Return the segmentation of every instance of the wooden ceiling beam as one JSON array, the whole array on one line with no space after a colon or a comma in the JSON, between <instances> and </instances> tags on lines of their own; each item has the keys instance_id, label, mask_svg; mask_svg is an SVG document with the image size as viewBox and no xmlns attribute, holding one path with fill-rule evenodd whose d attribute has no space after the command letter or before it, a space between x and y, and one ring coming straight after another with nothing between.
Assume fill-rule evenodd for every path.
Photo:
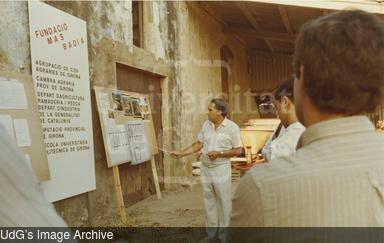
<instances>
[{"instance_id":1,"label":"wooden ceiling beam","mask_svg":"<svg viewBox=\"0 0 384 243\"><path fill-rule=\"evenodd\" d=\"M244 2L236 2L236 4L241 11L242 13L255 30L260 31L260 27L256 19L253 15L249 10ZM263 39L270 51L273 52L274 50L273 46L272 45L268 39Z\"/></svg>"},{"instance_id":2,"label":"wooden ceiling beam","mask_svg":"<svg viewBox=\"0 0 384 243\"><path fill-rule=\"evenodd\" d=\"M228 27L224 29L225 33L230 33L235 34L242 37L247 38L247 37L263 39L280 41L285 42L289 42L293 43L295 40L296 36L292 34L281 33L275 32L257 31L252 29Z\"/></svg>"},{"instance_id":3,"label":"wooden ceiling beam","mask_svg":"<svg viewBox=\"0 0 384 243\"><path fill-rule=\"evenodd\" d=\"M249 10L249 9L245 4L244 2L236 2L236 4L248 21L253 27L256 30L260 30L260 27L256 19L253 15Z\"/></svg>"},{"instance_id":4,"label":"wooden ceiling beam","mask_svg":"<svg viewBox=\"0 0 384 243\"><path fill-rule=\"evenodd\" d=\"M328 15L330 12L331 11L327 9L323 9L322 12L323 16Z\"/></svg>"},{"instance_id":5,"label":"wooden ceiling beam","mask_svg":"<svg viewBox=\"0 0 384 243\"><path fill-rule=\"evenodd\" d=\"M263 39L268 48L271 52L274 52L274 48L269 40L264 38L265 39Z\"/></svg>"},{"instance_id":6,"label":"wooden ceiling beam","mask_svg":"<svg viewBox=\"0 0 384 243\"><path fill-rule=\"evenodd\" d=\"M198 6L210 16L214 19L220 24L221 24L223 29L229 28L226 22L209 6L209 4L203 1L199 1L197 4ZM248 46L246 42L241 36L230 33L228 33L226 34L230 36L229 37L239 42L244 46Z\"/></svg>"},{"instance_id":7,"label":"wooden ceiling beam","mask_svg":"<svg viewBox=\"0 0 384 243\"><path fill-rule=\"evenodd\" d=\"M199 7L203 10L214 19L222 25L225 26L226 24L224 20L212 10L212 7L211 9L208 3L207 5L207 3L203 1L200 1L197 3Z\"/></svg>"},{"instance_id":8,"label":"wooden ceiling beam","mask_svg":"<svg viewBox=\"0 0 384 243\"><path fill-rule=\"evenodd\" d=\"M286 9L283 6L279 5L278 7L280 15L282 19L284 24L287 31L287 33L292 34L293 34L293 32L290 22Z\"/></svg>"},{"instance_id":9,"label":"wooden ceiling beam","mask_svg":"<svg viewBox=\"0 0 384 243\"><path fill-rule=\"evenodd\" d=\"M257 49L250 48L248 49L247 50L247 54L250 55L271 55L271 53L269 52L264 51ZM278 51L277 51L273 53L273 56L279 56L285 58L292 58L292 54L294 53L287 54L289 53Z\"/></svg>"}]
</instances>

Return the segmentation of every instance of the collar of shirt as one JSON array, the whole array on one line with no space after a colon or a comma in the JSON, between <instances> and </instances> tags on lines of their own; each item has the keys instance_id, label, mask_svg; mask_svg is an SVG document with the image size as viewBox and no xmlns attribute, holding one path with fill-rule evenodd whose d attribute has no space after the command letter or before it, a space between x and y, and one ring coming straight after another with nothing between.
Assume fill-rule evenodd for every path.
<instances>
[{"instance_id":1,"label":"collar of shirt","mask_svg":"<svg viewBox=\"0 0 384 243\"><path fill-rule=\"evenodd\" d=\"M229 120L225 117L221 124L216 128L217 129L218 129L222 126L226 127L227 126L229 121L227 121ZM214 123L210 121L210 124L213 129L215 129L215 125L214 124Z\"/></svg>"},{"instance_id":2,"label":"collar of shirt","mask_svg":"<svg viewBox=\"0 0 384 243\"><path fill-rule=\"evenodd\" d=\"M313 142L314 141L324 138L329 137L346 134L358 133L365 132L374 131L374 127L370 120L365 116L350 116L346 117L328 120L317 123L307 128L302 135L297 145L297 149Z\"/></svg>"}]
</instances>

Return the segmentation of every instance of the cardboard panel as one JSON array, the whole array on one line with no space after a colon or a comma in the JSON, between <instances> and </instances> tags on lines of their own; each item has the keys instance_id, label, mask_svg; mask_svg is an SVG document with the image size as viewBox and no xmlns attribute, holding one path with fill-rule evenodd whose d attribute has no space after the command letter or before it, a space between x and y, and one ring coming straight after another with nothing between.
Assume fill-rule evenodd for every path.
<instances>
[{"instance_id":1,"label":"cardboard panel","mask_svg":"<svg viewBox=\"0 0 384 243\"><path fill-rule=\"evenodd\" d=\"M0 72L0 116L2 121L5 122L6 129L12 133L10 139L14 139L17 144L26 157L26 162L30 164L37 177L39 182L49 180L50 176L45 146L43 139L43 134L34 89L34 84L31 76L8 72Z\"/></svg>"},{"instance_id":2,"label":"cardboard panel","mask_svg":"<svg viewBox=\"0 0 384 243\"><path fill-rule=\"evenodd\" d=\"M151 110L149 99L148 95L108 88L94 86L95 91L100 120L107 159L108 168L110 167L125 163L130 162L129 145L124 143L126 139L124 124L131 120L142 120L146 123L148 138L152 153L153 156L159 153L157 143ZM116 135L111 134L116 130ZM142 101L147 105L141 105ZM113 140L117 137L115 141Z\"/></svg>"}]
</instances>

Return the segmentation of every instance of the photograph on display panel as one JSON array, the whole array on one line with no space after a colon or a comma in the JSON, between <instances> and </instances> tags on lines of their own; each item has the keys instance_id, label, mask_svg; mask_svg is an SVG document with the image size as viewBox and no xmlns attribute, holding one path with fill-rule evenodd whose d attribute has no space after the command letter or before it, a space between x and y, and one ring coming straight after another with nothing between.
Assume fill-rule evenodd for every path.
<instances>
[{"instance_id":1,"label":"photograph on display panel","mask_svg":"<svg viewBox=\"0 0 384 243\"><path fill-rule=\"evenodd\" d=\"M125 116L132 116L134 115L131 99L131 97L126 95L121 95L122 105L122 106L124 113Z\"/></svg>"},{"instance_id":2,"label":"photograph on display panel","mask_svg":"<svg viewBox=\"0 0 384 243\"><path fill-rule=\"evenodd\" d=\"M140 105L140 101L139 98L133 98L131 99L132 103L134 116L139 116L141 117Z\"/></svg>"},{"instance_id":3,"label":"photograph on display panel","mask_svg":"<svg viewBox=\"0 0 384 243\"><path fill-rule=\"evenodd\" d=\"M122 111L123 110L122 106L121 97L121 93L116 91L112 91L113 106L114 110Z\"/></svg>"}]
</instances>

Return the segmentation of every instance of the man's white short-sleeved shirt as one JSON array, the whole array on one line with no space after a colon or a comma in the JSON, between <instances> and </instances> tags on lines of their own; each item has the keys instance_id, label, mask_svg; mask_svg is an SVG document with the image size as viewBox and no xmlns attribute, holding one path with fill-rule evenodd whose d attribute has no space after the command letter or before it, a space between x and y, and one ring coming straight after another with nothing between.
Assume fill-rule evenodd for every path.
<instances>
[{"instance_id":1,"label":"man's white short-sleeved shirt","mask_svg":"<svg viewBox=\"0 0 384 243\"><path fill-rule=\"evenodd\" d=\"M269 152L270 154L271 144L272 142L276 132L277 132L277 127L272 134L270 136L262 149L261 154L265 156L268 156ZM278 137L283 135L286 129L284 126L282 126L278 134L275 138L276 139Z\"/></svg>"},{"instance_id":2,"label":"man's white short-sleeved shirt","mask_svg":"<svg viewBox=\"0 0 384 243\"><path fill-rule=\"evenodd\" d=\"M234 148L238 148L243 146L240 135L240 130L238 125L229 119L225 118L218 128L216 130L214 125L210 120L205 121L199 134L198 135L198 140L203 143L202 153L206 155L211 151L223 151L230 150ZM214 162L222 162L229 161L229 158L217 158Z\"/></svg>"},{"instance_id":3,"label":"man's white short-sleeved shirt","mask_svg":"<svg viewBox=\"0 0 384 243\"><path fill-rule=\"evenodd\" d=\"M284 133L279 135L276 139L271 142L270 147L269 153L267 153L267 157L268 161L284 156L289 156L295 153L297 144L301 135L305 131L305 127L300 123L299 122L295 122L290 125L285 129Z\"/></svg>"}]
</instances>

